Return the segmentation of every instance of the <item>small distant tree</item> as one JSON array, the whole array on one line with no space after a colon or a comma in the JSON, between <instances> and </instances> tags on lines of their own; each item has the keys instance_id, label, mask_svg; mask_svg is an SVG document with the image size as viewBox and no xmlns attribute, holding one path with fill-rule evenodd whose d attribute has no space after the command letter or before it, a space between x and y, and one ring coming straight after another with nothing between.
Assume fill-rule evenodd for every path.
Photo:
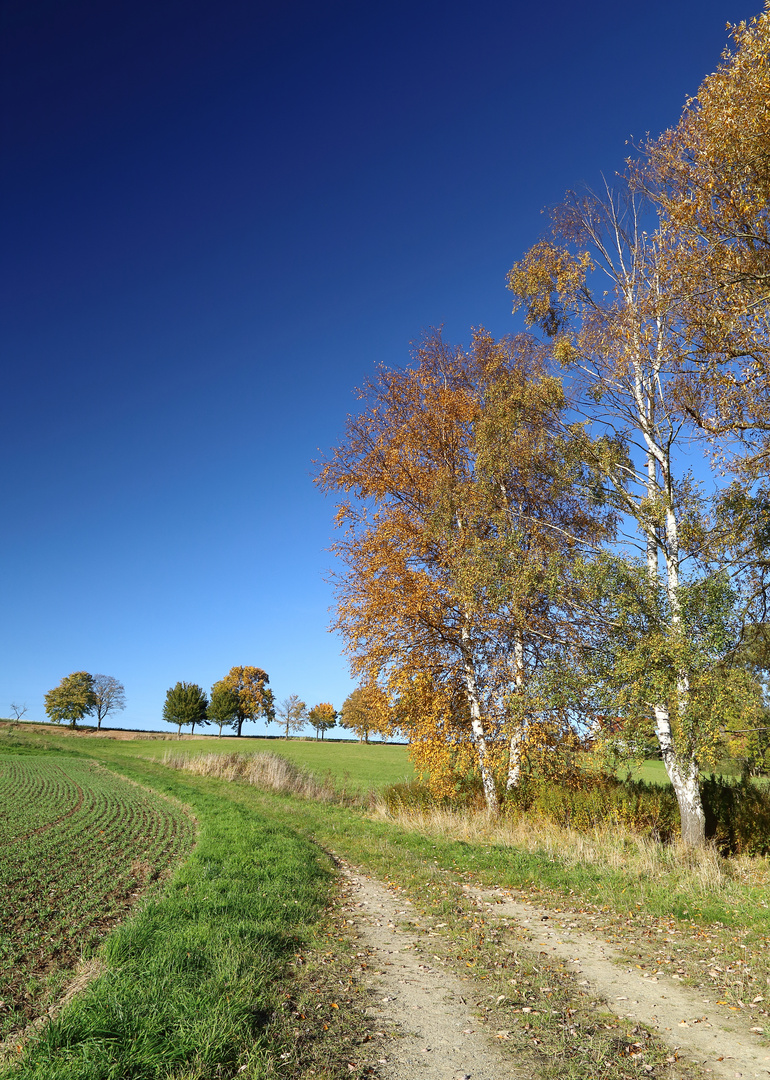
<instances>
[{"instance_id":1,"label":"small distant tree","mask_svg":"<svg viewBox=\"0 0 770 1080\"><path fill-rule=\"evenodd\" d=\"M169 723L176 724L178 729L178 737L181 737L181 727L190 724L192 733L196 724L204 725L207 721L208 699L202 688L196 684L184 682L179 682L167 691L166 699L163 710L163 720Z\"/></svg>"},{"instance_id":2,"label":"small distant tree","mask_svg":"<svg viewBox=\"0 0 770 1080\"><path fill-rule=\"evenodd\" d=\"M89 673L83 671L73 673L63 678L59 685L45 695L45 710L51 721L58 724L67 721L72 728L77 728L77 722L95 710L96 702L93 686L93 678Z\"/></svg>"},{"instance_id":3,"label":"small distant tree","mask_svg":"<svg viewBox=\"0 0 770 1080\"><path fill-rule=\"evenodd\" d=\"M316 732L316 740L320 735L323 740L326 731L332 729L336 726L338 714L331 703L319 703L312 708L308 714L308 718Z\"/></svg>"},{"instance_id":4,"label":"small distant tree","mask_svg":"<svg viewBox=\"0 0 770 1080\"><path fill-rule=\"evenodd\" d=\"M238 666L232 668L222 682L238 695L238 712L231 724L237 736L241 736L243 723L248 720L254 722L261 716L269 723L275 719L274 696L268 685L269 678L265 670L252 666Z\"/></svg>"},{"instance_id":5,"label":"small distant tree","mask_svg":"<svg viewBox=\"0 0 770 1080\"><path fill-rule=\"evenodd\" d=\"M95 701L94 712L97 719L97 729L100 730L102 722L109 713L125 710L126 703L124 686L114 677L97 673L93 678L93 690Z\"/></svg>"},{"instance_id":6,"label":"small distant tree","mask_svg":"<svg viewBox=\"0 0 770 1080\"><path fill-rule=\"evenodd\" d=\"M277 709L277 713L285 730L285 739L289 738L291 732L301 730L308 717L306 703L295 694L291 694L281 702Z\"/></svg>"},{"instance_id":7,"label":"small distant tree","mask_svg":"<svg viewBox=\"0 0 770 1080\"><path fill-rule=\"evenodd\" d=\"M232 726L236 724L239 712L239 697L237 692L227 685L226 680L221 680L212 685L208 714L209 718L218 726L218 737L221 737L223 725Z\"/></svg>"},{"instance_id":8,"label":"small distant tree","mask_svg":"<svg viewBox=\"0 0 770 1080\"><path fill-rule=\"evenodd\" d=\"M13 713L15 723L19 723L28 710L28 706L25 704L21 706L11 702L10 708Z\"/></svg>"},{"instance_id":9,"label":"small distant tree","mask_svg":"<svg viewBox=\"0 0 770 1080\"><path fill-rule=\"evenodd\" d=\"M343 704L340 716L340 725L356 733L360 741L368 743L371 734L387 735L388 731L387 702L384 692L375 685L366 685L353 690Z\"/></svg>"}]
</instances>

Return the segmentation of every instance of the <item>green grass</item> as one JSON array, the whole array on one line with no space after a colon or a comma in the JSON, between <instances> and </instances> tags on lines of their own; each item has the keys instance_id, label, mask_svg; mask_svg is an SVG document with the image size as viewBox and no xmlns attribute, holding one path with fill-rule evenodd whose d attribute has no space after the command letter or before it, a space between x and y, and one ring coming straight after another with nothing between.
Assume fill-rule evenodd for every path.
<instances>
[{"instance_id":1,"label":"green grass","mask_svg":"<svg viewBox=\"0 0 770 1080\"><path fill-rule=\"evenodd\" d=\"M267 821L241 802L231 800L219 784L203 779L191 781L150 762L123 763L121 771L191 805L200 825L200 838L192 855L167 886L112 935L103 953L109 970L75 1000L27 1051L11 1075L50 1080L94 1080L232 1076L245 1064L247 1077L269 1076L275 1053L270 1037L271 1019L281 1000L281 986L290 958L307 945L329 899L334 877L330 858L286 821Z\"/></svg>"},{"instance_id":2,"label":"green grass","mask_svg":"<svg viewBox=\"0 0 770 1080\"><path fill-rule=\"evenodd\" d=\"M60 750L69 753L82 754L116 762L138 758L158 761L171 749L188 755L203 753L273 753L305 767L322 779L328 774L338 786L354 791L379 790L389 785L414 778L414 770L406 746L377 743L340 742L223 737L208 737L178 740L119 740L90 734L76 737L64 735L53 726L50 731L32 733L17 728L13 731L0 731L0 754L6 746L15 753L22 749L43 751Z\"/></svg>"}]
</instances>

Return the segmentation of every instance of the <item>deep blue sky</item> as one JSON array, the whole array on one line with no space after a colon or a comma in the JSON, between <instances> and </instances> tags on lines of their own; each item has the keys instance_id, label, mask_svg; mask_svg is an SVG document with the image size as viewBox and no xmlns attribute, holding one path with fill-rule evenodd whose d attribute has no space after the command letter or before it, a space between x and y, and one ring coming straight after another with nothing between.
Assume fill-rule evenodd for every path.
<instances>
[{"instance_id":1,"label":"deep blue sky","mask_svg":"<svg viewBox=\"0 0 770 1080\"><path fill-rule=\"evenodd\" d=\"M330 563L333 505L312 487L312 460L339 440L357 387L379 362L402 366L423 328L443 324L448 339L466 341L474 324L502 334L515 329L503 280L508 268L545 228L541 211L570 188L612 177L629 151L626 140L670 127L726 44L725 24L758 14L760 0L650 0L643 6L593 0L524 5L516 0L244 3L237 0L5 0L0 23L2 118L2 406L0 716L13 701L29 704L29 718L44 719L43 694L73 669L112 674L125 683L129 703L121 725L157 728L166 689L181 678L208 687L237 663L267 669L276 695L341 703L352 687L337 638L327 632L332 593L323 576Z\"/></svg>"}]
</instances>

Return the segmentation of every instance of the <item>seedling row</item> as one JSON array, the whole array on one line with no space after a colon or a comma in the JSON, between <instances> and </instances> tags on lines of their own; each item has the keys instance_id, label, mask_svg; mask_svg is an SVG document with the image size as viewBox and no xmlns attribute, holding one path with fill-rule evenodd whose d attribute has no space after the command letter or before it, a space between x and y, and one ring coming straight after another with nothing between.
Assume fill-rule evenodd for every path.
<instances>
[{"instance_id":1,"label":"seedling row","mask_svg":"<svg viewBox=\"0 0 770 1080\"><path fill-rule=\"evenodd\" d=\"M39 1014L53 988L50 975L72 966L95 947L107 929L119 920L147 882L153 880L191 847L194 837L194 823L179 807L89 761L45 756L24 758L0 755L0 896L4 897L0 912L0 1040Z\"/></svg>"}]
</instances>

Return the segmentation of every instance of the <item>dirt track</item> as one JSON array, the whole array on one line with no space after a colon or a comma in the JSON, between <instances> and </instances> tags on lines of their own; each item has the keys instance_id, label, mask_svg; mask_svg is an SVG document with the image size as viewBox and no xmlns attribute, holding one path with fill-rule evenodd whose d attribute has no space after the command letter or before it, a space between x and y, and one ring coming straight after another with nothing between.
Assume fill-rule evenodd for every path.
<instances>
[{"instance_id":1,"label":"dirt track","mask_svg":"<svg viewBox=\"0 0 770 1080\"><path fill-rule=\"evenodd\" d=\"M436 956L429 961L417 947L419 938L402 927L413 912L411 902L353 868L343 869L348 882L348 917L354 922L362 945L367 949L376 1004L372 1013L386 1038L379 1056L380 1075L386 1080L502 1080L523 1076L495 1043L496 1031L486 1029L473 1013L473 991ZM501 890L467 889L486 917L526 933L532 952L567 961L580 984L589 986L608 1009L654 1030L679 1058L693 1062L715 1077L727 1079L770 1077L770 1047L762 1045L760 1034L751 1030L751 1016L738 1015L728 1020L708 991L689 989L661 971L647 974L633 968L610 943L570 924L567 913L549 911L524 903Z\"/></svg>"}]
</instances>

